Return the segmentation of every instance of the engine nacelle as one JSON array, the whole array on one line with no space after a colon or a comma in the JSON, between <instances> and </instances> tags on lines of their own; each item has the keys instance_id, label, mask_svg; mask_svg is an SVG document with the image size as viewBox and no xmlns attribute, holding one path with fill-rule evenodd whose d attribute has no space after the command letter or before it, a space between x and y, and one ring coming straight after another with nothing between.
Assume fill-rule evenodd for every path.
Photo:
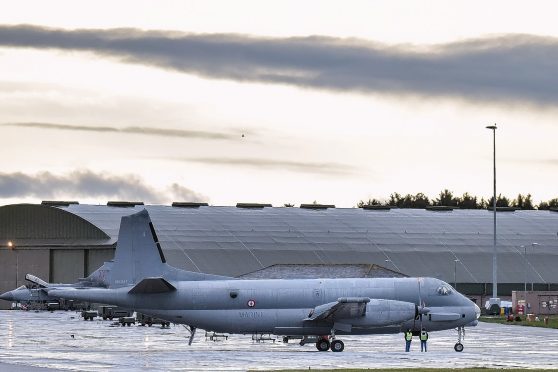
<instances>
[{"instance_id":1,"label":"engine nacelle","mask_svg":"<svg viewBox=\"0 0 558 372\"><path fill-rule=\"evenodd\" d=\"M366 308L366 312L363 317L340 320L341 322L350 324L354 326L365 327L380 327L400 324L406 321L414 319L418 312L418 308L414 303L394 300L375 299L371 299Z\"/></svg>"}]
</instances>

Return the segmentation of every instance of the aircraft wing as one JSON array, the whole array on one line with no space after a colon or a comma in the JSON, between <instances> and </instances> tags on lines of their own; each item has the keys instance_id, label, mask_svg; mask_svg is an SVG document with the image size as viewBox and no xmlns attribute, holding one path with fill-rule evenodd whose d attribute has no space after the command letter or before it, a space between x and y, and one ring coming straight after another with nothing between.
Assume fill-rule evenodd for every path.
<instances>
[{"instance_id":1,"label":"aircraft wing","mask_svg":"<svg viewBox=\"0 0 558 372\"><path fill-rule=\"evenodd\" d=\"M366 305L370 302L370 298L364 297L346 297L344 298L340 298L336 301L318 306L312 310L308 317L303 320L310 321L315 321L320 320L333 322L338 319L345 319L363 317L366 313Z\"/></svg>"}]
</instances>

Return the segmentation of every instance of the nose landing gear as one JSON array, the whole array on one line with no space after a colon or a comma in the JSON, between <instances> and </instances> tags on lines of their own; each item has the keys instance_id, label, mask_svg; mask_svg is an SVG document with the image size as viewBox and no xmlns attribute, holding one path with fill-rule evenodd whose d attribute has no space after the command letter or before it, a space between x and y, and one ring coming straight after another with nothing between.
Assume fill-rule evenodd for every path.
<instances>
[{"instance_id":1,"label":"nose landing gear","mask_svg":"<svg viewBox=\"0 0 558 372\"><path fill-rule=\"evenodd\" d=\"M458 340L456 344L454 346L454 350L457 352L462 352L464 348L463 344L461 342L465 337L465 328L462 326L457 328L458 334Z\"/></svg>"}]
</instances>

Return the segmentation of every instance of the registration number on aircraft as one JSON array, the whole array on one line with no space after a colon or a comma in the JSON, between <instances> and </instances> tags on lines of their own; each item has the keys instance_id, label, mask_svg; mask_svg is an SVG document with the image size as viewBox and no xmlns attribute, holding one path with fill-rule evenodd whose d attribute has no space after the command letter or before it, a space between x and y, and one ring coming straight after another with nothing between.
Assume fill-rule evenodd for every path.
<instances>
[{"instance_id":1,"label":"registration number on aircraft","mask_svg":"<svg viewBox=\"0 0 558 372\"><path fill-rule=\"evenodd\" d=\"M239 317L242 318L254 319L259 318L263 318L263 312L259 311L242 311L240 312L239 313Z\"/></svg>"}]
</instances>

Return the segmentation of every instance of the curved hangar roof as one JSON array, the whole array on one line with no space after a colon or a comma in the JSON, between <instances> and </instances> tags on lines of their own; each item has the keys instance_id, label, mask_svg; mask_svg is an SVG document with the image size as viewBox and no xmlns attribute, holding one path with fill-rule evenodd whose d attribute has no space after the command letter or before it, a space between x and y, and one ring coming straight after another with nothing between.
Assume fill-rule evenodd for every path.
<instances>
[{"instance_id":1,"label":"curved hangar roof","mask_svg":"<svg viewBox=\"0 0 558 372\"><path fill-rule=\"evenodd\" d=\"M86 205L69 205L60 209L76 214L103 230L113 239L117 239L120 217L146 208L150 214L169 263L190 270L237 276L277 264L376 264L413 276L434 276L453 282L455 269L458 282L487 283L492 282L493 216L489 210L472 210L434 211L414 209L370 210L351 208L332 208L319 210L296 208L248 208L205 206L194 208L185 208L166 206L137 206L126 208ZM528 282L545 283L558 283L558 213L551 211L517 211L513 212L498 212L498 250L499 282L523 283L527 263ZM522 245L527 247L527 262L524 255Z\"/></svg>"},{"instance_id":2,"label":"curved hangar roof","mask_svg":"<svg viewBox=\"0 0 558 372\"><path fill-rule=\"evenodd\" d=\"M104 244L111 239L105 232L94 224L76 214L64 210L43 205L24 204L10 205L0 207L0 238L6 238L12 240L17 240L18 246L31 246L35 244L46 245L93 245Z\"/></svg>"}]
</instances>

